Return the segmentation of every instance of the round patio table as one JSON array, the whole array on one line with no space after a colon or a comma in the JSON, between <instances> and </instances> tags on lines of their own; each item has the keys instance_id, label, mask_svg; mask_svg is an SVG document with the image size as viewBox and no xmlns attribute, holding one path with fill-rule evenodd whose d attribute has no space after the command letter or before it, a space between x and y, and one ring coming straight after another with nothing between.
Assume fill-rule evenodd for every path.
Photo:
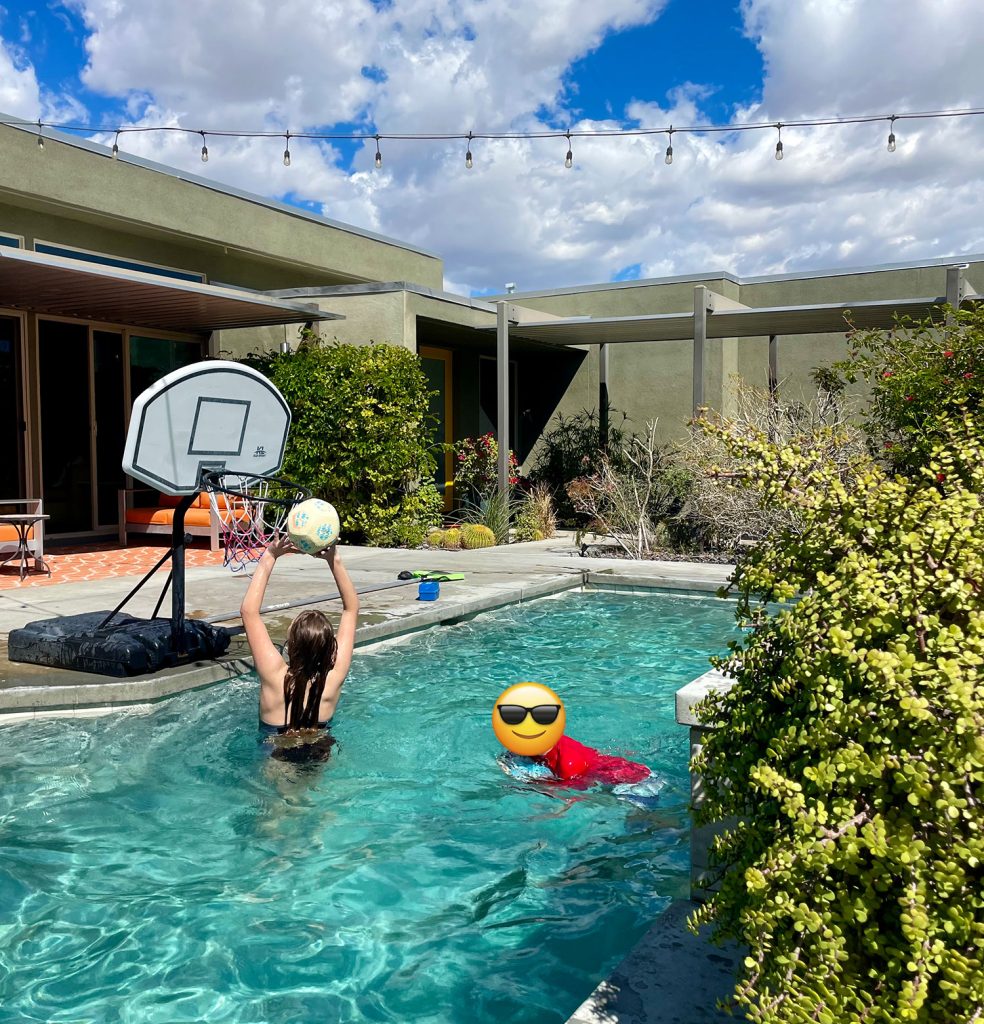
<instances>
[{"instance_id":1,"label":"round patio table","mask_svg":"<svg viewBox=\"0 0 984 1024\"><path fill-rule=\"evenodd\" d=\"M51 572L50 568L41 556L32 555L29 547L28 532L36 524L41 521L47 520L51 517L46 514L22 514L6 514L0 515L0 523L6 523L14 527L18 535L18 545L15 551L4 558L0 559L0 565L19 557L20 561L20 579L23 580L30 573L29 563L32 558L39 567L37 571L45 571L50 578Z\"/></svg>"}]
</instances>

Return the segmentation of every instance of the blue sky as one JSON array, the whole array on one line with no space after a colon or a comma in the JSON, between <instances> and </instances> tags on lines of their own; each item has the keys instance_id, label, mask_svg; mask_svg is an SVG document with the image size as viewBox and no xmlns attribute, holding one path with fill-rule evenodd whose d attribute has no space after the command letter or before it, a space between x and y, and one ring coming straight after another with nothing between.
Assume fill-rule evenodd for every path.
<instances>
[{"instance_id":1,"label":"blue sky","mask_svg":"<svg viewBox=\"0 0 984 1024\"><path fill-rule=\"evenodd\" d=\"M166 4L92 0L17 2L4 4L0 30L0 108L26 118L213 128L467 132L676 124L762 120L984 105L984 5L977 0L741 0L468 0L437 4L431 0L171 0ZM661 160L666 139L576 141L574 168L563 169L564 140L475 144L475 169L465 171L461 144L384 142L384 167L373 169L374 143L292 144L292 167L281 166L282 141L210 141L208 167L199 161L200 141L162 133L123 137L123 150L416 244L444 257L448 288L482 294L515 280L520 289L722 270L748 274L857 265L963 254L984 249L981 173L972 157L983 143L981 119L900 124L898 153L885 153L883 125L785 132L786 159L773 161L775 136L675 136L672 169ZM900 5L916 17L898 18Z\"/></svg>"}]
</instances>

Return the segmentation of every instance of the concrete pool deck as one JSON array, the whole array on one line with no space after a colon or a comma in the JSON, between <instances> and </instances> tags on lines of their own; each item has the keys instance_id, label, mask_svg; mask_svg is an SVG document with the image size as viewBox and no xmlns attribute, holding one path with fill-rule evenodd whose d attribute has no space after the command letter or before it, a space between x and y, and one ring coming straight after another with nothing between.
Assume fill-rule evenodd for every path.
<instances>
[{"instance_id":1,"label":"concrete pool deck","mask_svg":"<svg viewBox=\"0 0 984 1024\"><path fill-rule=\"evenodd\" d=\"M601 557L582 557L570 534L551 540L476 551L404 550L342 547L342 556L356 587L363 591L357 643L363 645L462 619L498 607L586 586L630 592L657 589L712 593L724 583L734 567L703 563L643 562ZM98 714L122 707L152 703L184 690L206 687L248 672L252 667L243 637L235 636L225 657L213 663L193 663L150 676L119 679L9 662L5 653L8 632L30 621L116 607L140 577L120 577L0 591L0 724L51 714ZM570 1024L683 1024L725 1021L725 1015L714 1007L717 999L728 995L740 956L732 949L722 950L686 931L687 902L673 904L608 979L602 982L570 1019ZM189 617L214 618L234 630L238 625L238 608L249 580L217 565L187 569L187 612ZM325 564L303 556L286 556L278 566L266 593L268 606L336 592ZM418 602L416 582L396 586L398 573L404 569L464 572L465 581L443 583L436 602ZM150 616L163 583L152 581L126 608L132 614ZM296 608L266 615L273 639L283 639ZM335 617L339 607L336 597L315 605Z\"/></svg>"}]
</instances>

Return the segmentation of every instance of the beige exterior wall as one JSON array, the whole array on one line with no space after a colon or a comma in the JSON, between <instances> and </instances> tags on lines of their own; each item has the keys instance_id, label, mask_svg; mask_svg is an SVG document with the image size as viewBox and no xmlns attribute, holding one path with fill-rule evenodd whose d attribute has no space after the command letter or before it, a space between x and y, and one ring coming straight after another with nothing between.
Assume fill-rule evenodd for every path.
<instances>
[{"instance_id":1,"label":"beige exterior wall","mask_svg":"<svg viewBox=\"0 0 984 1024\"><path fill-rule=\"evenodd\" d=\"M408 281L435 288L443 286L442 260L393 241L383 240L290 211L228 193L178 176L110 157L107 149L96 152L49 138L41 151L33 133L0 126L0 230L26 236L29 249L35 238L204 273L210 281L262 289L372 281Z\"/></svg>"}]
</instances>

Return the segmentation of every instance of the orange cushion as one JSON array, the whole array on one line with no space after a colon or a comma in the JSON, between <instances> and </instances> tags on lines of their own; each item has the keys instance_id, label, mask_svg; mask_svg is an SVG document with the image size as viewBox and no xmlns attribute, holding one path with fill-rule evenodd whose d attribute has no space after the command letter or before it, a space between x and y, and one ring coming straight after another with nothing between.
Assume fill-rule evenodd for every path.
<instances>
[{"instance_id":1,"label":"orange cushion","mask_svg":"<svg viewBox=\"0 0 984 1024\"><path fill-rule=\"evenodd\" d=\"M143 524L164 525L169 526L173 522L174 508L135 508L126 510L126 523Z\"/></svg>"},{"instance_id":2,"label":"orange cushion","mask_svg":"<svg viewBox=\"0 0 984 1024\"><path fill-rule=\"evenodd\" d=\"M14 526L7 524L0 524L0 542L4 542L11 541L15 542L19 539L19 534ZM34 540L34 527L30 527L27 532L27 536L28 540Z\"/></svg>"},{"instance_id":3,"label":"orange cushion","mask_svg":"<svg viewBox=\"0 0 984 1024\"><path fill-rule=\"evenodd\" d=\"M181 496L159 493L157 505L162 508L175 508L181 500Z\"/></svg>"}]
</instances>

